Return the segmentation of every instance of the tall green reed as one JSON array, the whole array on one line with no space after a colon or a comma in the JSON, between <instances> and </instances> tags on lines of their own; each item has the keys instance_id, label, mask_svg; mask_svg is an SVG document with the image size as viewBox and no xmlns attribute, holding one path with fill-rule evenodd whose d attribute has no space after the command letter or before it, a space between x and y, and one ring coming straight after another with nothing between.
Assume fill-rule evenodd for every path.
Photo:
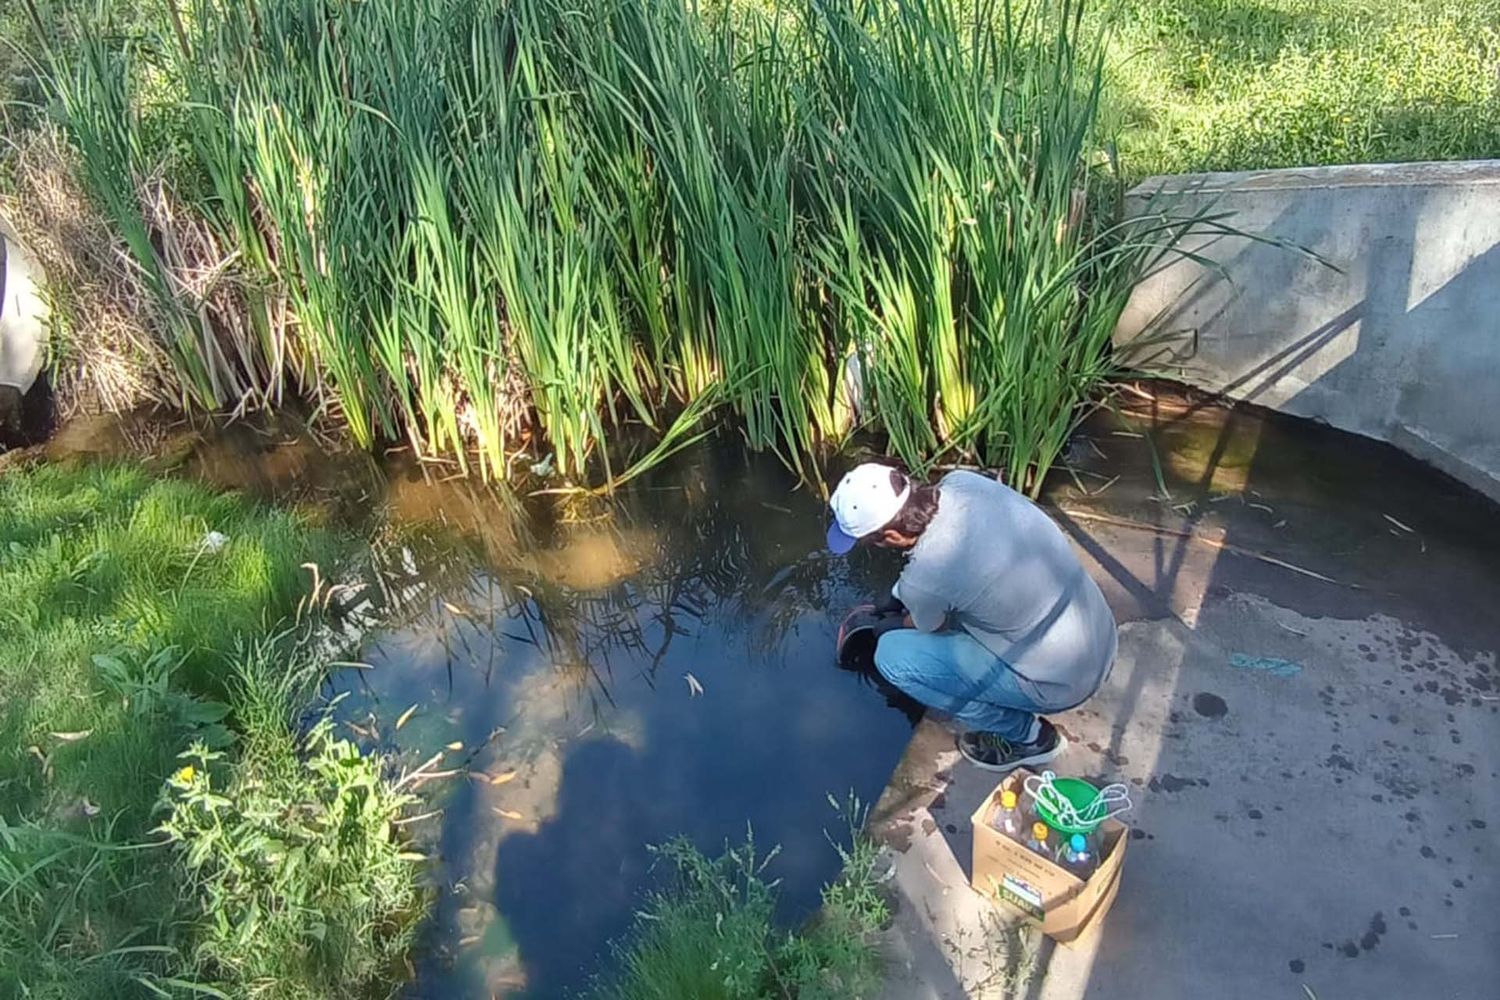
<instances>
[{"instance_id":1,"label":"tall green reed","mask_svg":"<svg viewBox=\"0 0 1500 1000\"><path fill-rule=\"evenodd\" d=\"M817 248L817 260L867 372L876 409L898 454L918 468L946 457L1002 465L1013 482L1036 481L1052 462L1081 405L1110 370L1106 348L1115 315L1097 316L1109 302L1092 293L1098 255L1108 248L1080 211L1092 192L1113 180L1091 171L1100 72L1098 48L1081 56L1077 6L961 9L940 3L911 5L819 6L811 32L822 76L819 112L810 116L810 145L821 152L810 185L834 222Z\"/></svg>"},{"instance_id":2,"label":"tall green reed","mask_svg":"<svg viewBox=\"0 0 1500 1000\"><path fill-rule=\"evenodd\" d=\"M517 448L547 447L570 478L618 483L614 446L636 422L673 447L716 405L727 405L750 446L773 450L808 478L818 478L820 454L845 440L854 410L913 468L967 460L1002 467L1011 481L1037 488L1079 416L1112 372L1108 337L1134 281L1207 215L1179 220L1164 210L1127 225L1113 218L1118 181L1098 126L1103 51L1074 0L954 4L941 0L788 0L767 10L731 6L708 13L672 0L423 0L393 5L319 0L184 0L163 51L167 97L191 124L189 168L208 180L197 208L236 255L250 336L236 343L268 401L285 385L327 403L362 446L404 436L420 454L503 477ZM152 152L96 138L102 113L146 96L76 87L65 110L95 189L123 205ZM172 355L186 385L224 367L223 359L185 349ZM864 398L848 397L843 370L852 357L864 374ZM671 449L655 447L625 464L627 472ZM59 80L81 55L54 53ZM131 251L149 258L150 239L134 238ZM197 392L184 402L207 407L216 396Z\"/></svg>"}]
</instances>

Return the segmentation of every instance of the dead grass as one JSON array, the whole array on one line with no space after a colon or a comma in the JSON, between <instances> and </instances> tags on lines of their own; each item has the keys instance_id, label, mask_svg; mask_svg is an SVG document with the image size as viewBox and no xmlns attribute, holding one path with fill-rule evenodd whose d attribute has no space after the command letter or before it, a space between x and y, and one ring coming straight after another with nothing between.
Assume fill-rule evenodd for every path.
<instances>
[{"instance_id":1,"label":"dead grass","mask_svg":"<svg viewBox=\"0 0 1500 1000\"><path fill-rule=\"evenodd\" d=\"M66 417L82 411L122 412L161 398L159 380L165 361L148 326L149 305L126 251L82 189L74 164L74 154L54 129L29 129L15 137L9 154L9 190L0 197L0 213L44 269L53 320L50 366L60 412Z\"/></svg>"},{"instance_id":2,"label":"dead grass","mask_svg":"<svg viewBox=\"0 0 1500 1000\"><path fill-rule=\"evenodd\" d=\"M191 350L201 361L216 407L237 416L248 410L281 404L287 370L286 309L276 307L268 317L270 345L264 350L258 342L247 297L247 284L235 252L226 251L209 223L174 194L165 177L164 168L160 165L138 185L137 197L173 301L190 320L184 325L198 342ZM174 394L179 406L188 389L176 378L180 365L162 373L163 382L172 378ZM164 324L157 323L152 329L164 331Z\"/></svg>"},{"instance_id":3,"label":"dead grass","mask_svg":"<svg viewBox=\"0 0 1500 1000\"><path fill-rule=\"evenodd\" d=\"M0 213L44 268L54 320L49 366L61 415L69 417L82 412L124 412L153 403L181 407L185 390L164 338L169 335L155 296L127 247L84 191L77 168L76 155L54 128L42 127L22 130L10 144L6 192L0 195ZM208 373L217 397L236 413L260 404L281 402L281 381L269 379L253 352L243 286L232 255L225 254L207 223L184 208L158 171L139 184L137 197L172 296L191 320L198 354L211 362Z\"/></svg>"}]
</instances>

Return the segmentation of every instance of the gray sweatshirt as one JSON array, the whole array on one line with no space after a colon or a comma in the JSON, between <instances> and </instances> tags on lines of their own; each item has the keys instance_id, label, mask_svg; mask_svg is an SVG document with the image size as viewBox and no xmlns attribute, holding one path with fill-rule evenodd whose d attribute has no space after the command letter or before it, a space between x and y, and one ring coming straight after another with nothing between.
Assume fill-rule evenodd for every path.
<instances>
[{"instance_id":1,"label":"gray sweatshirt","mask_svg":"<svg viewBox=\"0 0 1500 1000\"><path fill-rule=\"evenodd\" d=\"M1020 494L994 480L972 472L956 471L941 479L939 509L909 554L895 590L919 629L962 628L1009 665L1041 708L1056 710L1071 707L1090 697L1116 655L1116 622L1100 590L1076 558L1064 534L1046 514Z\"/></svg>"}]
</instances>

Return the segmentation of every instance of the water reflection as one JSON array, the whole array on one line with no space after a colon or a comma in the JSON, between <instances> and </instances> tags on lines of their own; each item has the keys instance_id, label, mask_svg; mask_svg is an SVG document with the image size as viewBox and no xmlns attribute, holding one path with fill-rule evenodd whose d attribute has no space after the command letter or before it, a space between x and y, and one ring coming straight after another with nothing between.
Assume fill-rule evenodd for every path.
<instances>
[{"instance_id":1,"label":"water reflection","mask_svg":"<svg viewBox=\"0 0 1500 1000\"><path fill-rule=\"evenodd\" d=\"M387 622L365 640L361 668L335 677L341 719L368 744L399 753L410 767L440 753L434 772L461 772L423 785L437 814L413 830L438 856L441 894L413 995L560 997L585 985L650 881L647 845L683 833L709 851L752 830L759 842L783 845L774 873L785 879L784 918L808 915L838 862L824 835L843 828L827 797L876 797L902 751L915 709L832 664L831 641L842 610L895 571L871 555L839 561L822 552L824 508L774 464L727 450L701 450L638 482L611 502L506 499L467 481L441 482L414 469L395 470L385 496L395 519L376 544L377 583L361 598L363 616Z\"/></svg>"}]
</instances>

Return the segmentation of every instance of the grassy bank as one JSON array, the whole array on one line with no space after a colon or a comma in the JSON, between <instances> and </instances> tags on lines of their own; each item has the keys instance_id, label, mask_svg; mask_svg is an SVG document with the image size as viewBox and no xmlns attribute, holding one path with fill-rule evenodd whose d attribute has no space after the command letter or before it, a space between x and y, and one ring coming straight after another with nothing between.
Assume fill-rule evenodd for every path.
<instances>
[{"instance_id":1,"label":"grassy bank","mask_svg":"<svg viewBox=\"0 0 1500 1000\"><path fill-rule=\"evenodd\" d=\"M1124 162L1132 175L1208 170L1235 170L1329 164L1500 157L1500 4L1493 0L1109 0L1095 9L1115 22L1109 100L1120 120Z\"/></svg>"},{"instance_id":2,"label":"grassy bank","mask_svg":"<svg viewBox=\"0 0 1500 1000\"><path fill-rule=\"evenodd\" d=\"M348 4L330 0L192 1L132 42L98 24L38 8L51 49L52 86L85 183L138 270L138 301L153 319L162 396L196 409L273 405L290 392L316 399L363 445L404 439L423 455L502 476L515 449L540 446L565 475L600 483L622 472L605 446L643 424L662 449L684 440L710 408L728 408L748 442L815 476L810 458L866 420L913 466L965 458L1005 467L1015 482L1031 481L1052 462L1083 404L1111 371L1102 350L1131 283L1181 227L1113 228L1114 175L1097 126L1102 51L1073 3L963 10L939 0L815 2L702 14L666 0L425 0L412 4Z\"/></svg>"},{"instance_id":3,"label":"grassy bank","mask_svg":"<svg viewBox=\"0 0 1500 1000\"><path fill-rule=\"evenodd\" d=\"M0 893L0 997L127 997L207 995L298 997L356 996L389 981L418 901L414 865L401 859L389 825L406 801L382 781L378 766L320 727L305 739L297 728L319 674L297 657L293 635L267 636L272 624L293 613L306 588L301 562L337 567L346 543L290 514L127 467L50 467L8 470L0 479Z\"/></svg>"}]
</instances>

